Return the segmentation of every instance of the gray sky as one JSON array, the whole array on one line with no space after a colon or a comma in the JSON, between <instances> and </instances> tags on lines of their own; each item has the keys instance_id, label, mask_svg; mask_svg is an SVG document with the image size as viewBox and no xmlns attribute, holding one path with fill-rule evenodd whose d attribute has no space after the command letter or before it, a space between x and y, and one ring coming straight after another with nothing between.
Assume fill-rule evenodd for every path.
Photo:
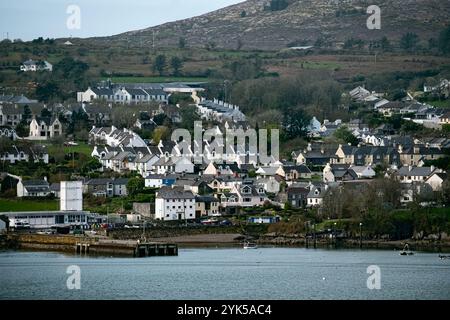
<instances>
[{"instance_id":1,"label":"gray sky","mask_svg":"<svg viewBox=\"0 0 450 320\"><path fill-rule=\"evenodd\" d=\"M192 17L244 1L242 0L0 0L0 38L4 40L9 32L9 39L21 38L24 42L41 36L45 38L106 36L157 25L167 22ZM68 29L67 22L73 12L67 13L68 5L77 5L80 9L80 29Z\"/></svg>"}]
</instances>

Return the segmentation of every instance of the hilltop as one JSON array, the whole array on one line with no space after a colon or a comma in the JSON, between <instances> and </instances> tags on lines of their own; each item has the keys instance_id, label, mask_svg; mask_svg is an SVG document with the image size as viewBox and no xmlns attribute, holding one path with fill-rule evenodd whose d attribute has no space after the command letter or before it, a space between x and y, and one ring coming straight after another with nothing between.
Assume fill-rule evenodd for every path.
<instances>
[{"instance_id":1,"label":"hilltop","mask_svg":"<svg viewBox=\"0 0 450 320\"><path fill-rule=\"evenodd\" d=\"M447 1L437 0L380 0L376 2L382 11L381 30L367 30L366 23L368 17L367 8L372 2L360 0L274 0L271 7L271 0L249 0L242 3L224 8L204 15L140 30L127 32L109 37L90 38L89 40L100 43L125 43L129 45L150 46L154 43L159 47L177 47L181 38L185 39L186 45L192 47L203 47L207 46L231 49L247 49L276 50L292 46L317 44L317 40L331 46L338 46L352 38L370 42L378 40L385 36L391 41L396 42L407 32L415 32L425 44L430 38L436 38L438 34L448 23L450 12L450 5Z\"/></svg>"}]
</instances>

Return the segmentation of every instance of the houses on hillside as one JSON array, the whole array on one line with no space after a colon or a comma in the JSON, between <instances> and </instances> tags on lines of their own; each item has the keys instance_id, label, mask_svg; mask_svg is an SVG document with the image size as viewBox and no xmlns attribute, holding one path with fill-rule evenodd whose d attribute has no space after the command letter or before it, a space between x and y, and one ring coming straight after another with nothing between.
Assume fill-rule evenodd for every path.
<instances>
[{"instance_id":1,"label":"houses on hillside","mask_svg":"<svg viewBox=\"0 0 450 320\"><path fill-rule=\"evenodd\" d=\"M0 152L0 161L5 162L12 164L22 161L27 162L35 162L33 163L42 162L48 164L49 162L49 155L46 147L45 146L26 144L14 144Z\"/></svg>"}]
</instances>

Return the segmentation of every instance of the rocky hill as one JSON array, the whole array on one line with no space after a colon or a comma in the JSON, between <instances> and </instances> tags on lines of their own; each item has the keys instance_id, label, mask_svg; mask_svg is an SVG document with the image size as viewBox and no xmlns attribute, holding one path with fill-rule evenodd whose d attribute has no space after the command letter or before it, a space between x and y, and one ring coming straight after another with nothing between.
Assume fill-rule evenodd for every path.
<instances>
[{"instance_id":1,"label":"rocky hill","mask_svg":"<svg viewBox=\"0 0 450 320\"><path fill-rule=\"evenodd\" d=\"M242 3L224 8L198 17L177 21L146 29L128 32L110 37L98 38L94 40L104 42L117 41L131 44L165 46L177 46L180 38L184 38L188 46L214 46L231 49L279 49L299 45L313 45L319 39L333 46L352 38L369 41L378 40L384 36L393 41L399 40L402 35L408 32L415 32L424 42L437 37L439 32L449 23L450 11L450 2L446 0L379 0L375 1L353 0L249 0ZM367 7L376 3L381 9L381 30L368 30L366 24L368 16Z\"/></svg>"}]
</instances>

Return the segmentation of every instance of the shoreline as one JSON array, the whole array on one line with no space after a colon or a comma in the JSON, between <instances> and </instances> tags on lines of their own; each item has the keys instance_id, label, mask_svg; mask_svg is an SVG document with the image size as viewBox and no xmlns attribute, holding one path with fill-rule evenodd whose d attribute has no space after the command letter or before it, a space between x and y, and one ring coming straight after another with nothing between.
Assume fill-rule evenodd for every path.
<instances>
[{"instance_id":1,"label":"shoreline","mask_svg":"<svg viewBox=\"0 0 450 320\"><path fill-rule=\"evenodd\" d=\"M398 240L394 241L380 240L362 240L362 247L359 240L349 239L317 239L315 245L313 239L282 237L262 237L258 239L252 238L252 241L263 247L288 248L324 249L335 250L343 249L380 250L402 250L407 242L412 251L416 251L442 253L450 253L450 241L410 240ZM228 234L202 234L147 238L146 242L163 243L161 242L177 244L180 249L207 248L242 248L243 242L247 237L237 233L230 233ZM34 239L22 239L18 243L11 242L10 245L3 246L4 249L26 249L45 251L73 252L75 243L90 238L76 237L68 237L40 236L39 242ZM107 241L120 243L125 242L134 243L135 240L116 240L108 239ZM120 252L116 250L108 250L108 255Z\"/></svg>"}]
</instances>

